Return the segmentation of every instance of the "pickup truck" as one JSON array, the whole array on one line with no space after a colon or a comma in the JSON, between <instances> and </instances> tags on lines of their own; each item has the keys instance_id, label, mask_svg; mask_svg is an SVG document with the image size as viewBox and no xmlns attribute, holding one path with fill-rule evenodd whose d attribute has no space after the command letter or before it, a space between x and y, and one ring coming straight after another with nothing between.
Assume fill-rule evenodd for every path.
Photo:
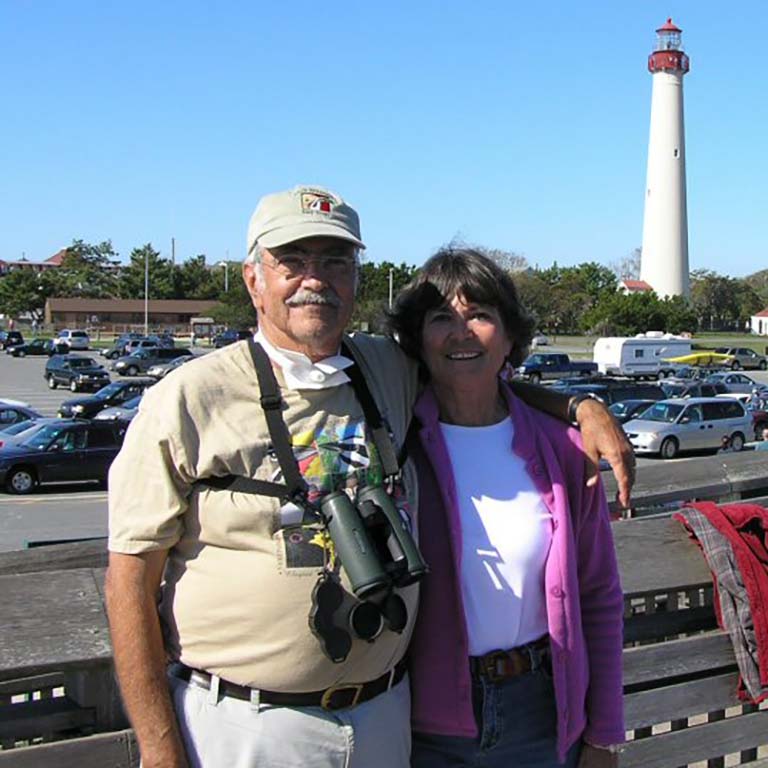
<instances>
[{"instance_id":1,"label":"pickup truck","mask_svg":"<svg viewBox=\"0 0 768 768\"><path fill-rule=\"evenodd\" d=\"M533 383L538 383L544 380L552 380L575 375L581 375L585 376L597 373L597 364L586 361L571 361L567 354L555 353L537 353L529 356L517 370L519 374Z\"/></svg>"}]
</instances>

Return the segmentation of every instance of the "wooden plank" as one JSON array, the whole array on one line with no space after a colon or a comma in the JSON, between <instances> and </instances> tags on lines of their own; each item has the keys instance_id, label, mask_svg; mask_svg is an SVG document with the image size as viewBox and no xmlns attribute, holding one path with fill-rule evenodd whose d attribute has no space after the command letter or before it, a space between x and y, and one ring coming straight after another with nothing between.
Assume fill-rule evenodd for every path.
<instances>
[{"instance_id":1,"label":"wooden plank","mask_svg":"<svg viewBox=\"0 0 768 768\"><path fill-rule=\"evenodd\" d=\"M85 568L106 568L108 555L105 538L101 540L54 545L30 550L19 550L0 553L0 575L9 575L57 570L67 570Z\"/></svg>"},{"instance_id":2,"label":"wooden plank","mask_svg":"<svg viewBox=\"0 0 768 768\"><path fill-rule=\"evenodd\" d=\"M624 697L626 728L632 730L670 721L707 713L712 711L740 705L736 692L738 677L737 672L732 672L705 678L629 694Z\"/></svg>"},{"instance_id":3,"label":"wooden plank","mask_svg":"<svg viewBox=\"0 0 768 768\"><path fill-rule=\"evenodd\" d=\"M0 681L72 668L85 669L110 663L112 654L106 616L97 583L104 573L85 569L64 571L44 572L0 577L0 615L3 619L3 631L0 635Z\"/></svg>"},{"instance_id":4,"label":"wooden plank","mask_svg":"<svg viewBox=\"0 0 768 768\"><path fill-rule=\"evenodd\" d=\"M719 756L738 752L742 750L768 744L768 710L688 728L684 730L655 735L649 738L628 742L619 758L620 768L664 768L696 762Z\"/></svg>"},{"instance_id":5,"label":"wooden plank","mask_svg":"<svg viewBox=\"0 0 768 768\"><path fill-rule=\"evenodd\" d=\"M0 751L0 768L106 768L139 768L139 754L134 734L130 729L119 732L103 734L37 746L28 747L5 751Z\"/></svg>"},{"instance_id":6,"label":"wooden plank","mask_svg":"<svg viewBox=\"0 0 768 768\"><path fill-rule=\"evenodd\" d=\"M623 653L623 680L626 693L655 688L689 679L709 673L713 675L734 670L736 664L730 640L722 631L708 634L626 649Z\"/></svg>"},{"instance_id":7,"label":"wooden plank","mask_svg":"<svg viewBox=\"0 0 768 768\"><path fill-rule=\"evenodd\" d=\"M686 534L681 524L669 518L641 519L616 522L612 527L623 589L626 597L642 593L676 591L700 584L711 584L711 575L699 548Z\"/></svg>"},{"instance_id":8,"label":"wooden plank","mask_svg":"<svg viewBox=\"0 0 768 768\"><path fill-rule=\"evenodd\" d=\"M4 706L0 712L0 739L26 740L47 733L55 733L86 726L91 726L96 722L93 710L82 708L64 696L52 699L25 702Z\"/></svg>"},{"instance_id":9,"label":"wooden plank","mask_svg":"<svg viewBox=\"0 0 768 768\"><path fill-rule=\"evenodd\" d=\"M624 639L625 643L637 642L651 640L659 640L677 635L715 629L717 626L716 617L710 605L696 608L661 613L639 614L626 618L624 622Z\"/></svg>"},{"instance_id":10,"label":"wooden plank","mask_svg":"<svg viewBox=\"0 0 768 768\"><path fill-rule=\"evenodd\" d=\"M0 695L9 696L59 687L63 685L64 677L63 673L48 673L48 674L32 676L9 681L0 682Z\"/></svg>"}]
</instances>

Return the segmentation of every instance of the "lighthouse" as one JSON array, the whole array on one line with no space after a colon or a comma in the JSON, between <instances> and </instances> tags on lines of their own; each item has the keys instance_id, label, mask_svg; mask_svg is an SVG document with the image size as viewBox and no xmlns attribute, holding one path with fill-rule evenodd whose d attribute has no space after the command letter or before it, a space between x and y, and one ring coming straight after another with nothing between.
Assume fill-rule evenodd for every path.
<instances>
[{"instance_id":1,"label":"lighthouse","mask_svg":"<svg viewBox=\"0 0 768 768\"><path fill-rule=\"evenodd\" d=\"M689 276L683 95L683 77L689 70L689 58L682 50L681 31L670 19L656 31L656 44L648 59L648 68L652 75L652 96L641 261L641 279L650 285L659 297L682 295L689 296Z\"/></svg>"}]
</instances>

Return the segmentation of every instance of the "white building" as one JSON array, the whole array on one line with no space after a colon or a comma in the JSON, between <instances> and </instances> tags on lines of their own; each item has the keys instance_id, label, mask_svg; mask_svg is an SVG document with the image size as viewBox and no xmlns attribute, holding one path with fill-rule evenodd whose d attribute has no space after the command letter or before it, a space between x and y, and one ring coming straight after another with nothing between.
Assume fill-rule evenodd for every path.
<instances>
[{"instance_id":1,"label":"white building","mask_svg":"<svg viewBox=\"0 0 768 768\"><path fill-rule=\"evenodd\" d=\"M653 76L651 112L640 278L651 285L659 297L682 295L686 296L690 294L689 275L683 96L683 77L689 70L689 57L682 51L681 30L669 20L657 30L656 45L648 60L648 68Z\"/></svg>"},{"instance_id":2,"label":"white building","mask_svg":"<svg viewBox=\"0 0 768 768\"><path fill-rule=\"evenodd\" d=\"M752 333L764 336L768 336L768 308L767 308L750 317L750 329Z\"/></svg>"}]
</instances>

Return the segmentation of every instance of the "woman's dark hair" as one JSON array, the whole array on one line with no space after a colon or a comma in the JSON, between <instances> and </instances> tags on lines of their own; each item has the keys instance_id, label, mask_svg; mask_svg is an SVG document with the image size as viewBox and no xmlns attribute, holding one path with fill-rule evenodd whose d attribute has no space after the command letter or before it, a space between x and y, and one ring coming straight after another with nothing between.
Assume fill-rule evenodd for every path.
<instances>
[{"instance_id":1,"label":"woman's dark hair","mask_svg":"<svg viewBox=\"0 0 768 768\"><path fill-rule=\"evenodd\" d=\"M515 367L522 363L532 336L534 322L519 303L517 292L512 278L493 261L481 252L472 248L447 246L429 258L417 275L399 294L393 308L388 315L388 328L406 353L417 360L421 359L421 342L425 317L429 311L446 306L458 294L467 301L492 307L498 311L512 344L508 360Z\"/></svg>"}]
</instances>

